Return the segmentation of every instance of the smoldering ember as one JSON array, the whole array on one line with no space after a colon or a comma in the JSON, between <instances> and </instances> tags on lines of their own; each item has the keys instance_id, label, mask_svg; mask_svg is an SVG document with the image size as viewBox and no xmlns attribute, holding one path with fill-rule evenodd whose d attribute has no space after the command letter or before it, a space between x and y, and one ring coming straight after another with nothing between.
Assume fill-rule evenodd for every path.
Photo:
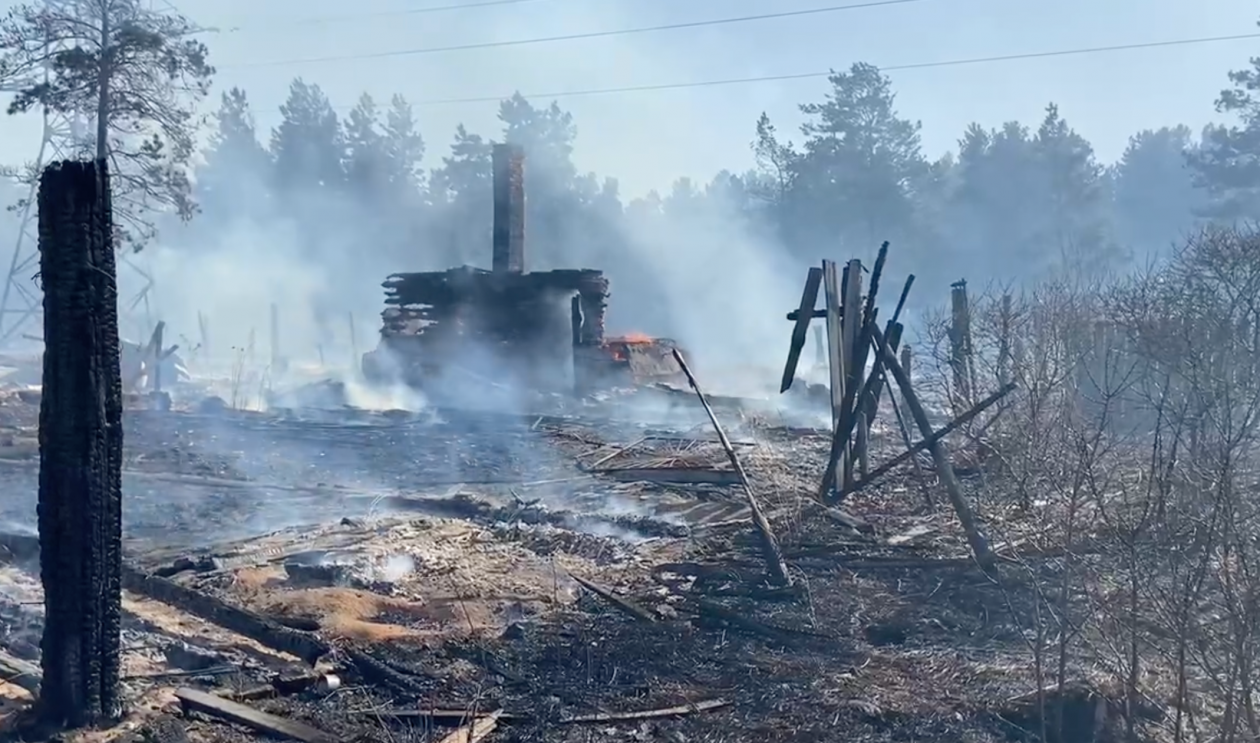
<instances>
[{"instance_id":1,"label":"smoldering ember","mask_svg":"<svg viewBox=\"0 0 1260 743\"><path fill-rule=\"evenodd\" d=\"M898 253L885 242L871 264L822 260L804 276L800 305L782 308L786 363L777 395L756 399L717 394L722 371L700 367L677 342L605 330L615 288L598 268L529 272L521 151L496 146L491 267L388 276L379 342L349 373L284 357L282 310L272 311L268 359L238 350L224 379L203 320L201 345L180 350L160 320L146 343L123 343L73 296L113 299L113 260L89 272L74 267L108 247L108 205L87 175L85 196L67 197L50 176L41 195L41 251L49 284L42 386L38 359L7 357L0 460L7 490L0 513L0 711L6 731L35 737L56 726L94 724L96 731L60 733L62 740L235 741L263 737L315 741L1076 741L1257 739L1252 682L1256 606L1254 473L1258 319L1244 297L1260 272L1260 233L1204 232L1161 271L1120 286L1046 285L1021 294L917 285L943 308L911 337L902 316L915 279L887 287L883 269ZM122 555L110 551L110 527L113 477L122 481ZM122 459L111 456L110 410L122 405ZM103 423L67 411L93 409L88 393L102 398ZM111 353L120 356L121 400L108 378Z\"/></svg>"}]
</instances>

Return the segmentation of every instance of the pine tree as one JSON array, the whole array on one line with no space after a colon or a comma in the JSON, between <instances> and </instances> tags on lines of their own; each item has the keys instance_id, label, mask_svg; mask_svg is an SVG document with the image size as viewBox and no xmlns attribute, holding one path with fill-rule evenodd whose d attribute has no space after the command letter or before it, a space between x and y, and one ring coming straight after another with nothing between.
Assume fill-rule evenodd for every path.
<instances>
[{"instance_id":1,"label":"pine tree","mask_svg":"<svg viewBox=\"0 0 1260 743\"><path fill-rule=\"evenodd\" d=\"M211 134L203 165L197 171L195 192L203 210L220 219L243 215L261 217L270 209L270 190L271 160L269 154L259 141L254 118L245 91L235 87L222 94L220 108L213 116L215 127Z\"/></svg>"},{"instance_id":2,"label":"pine tree","mask_svg":"<svg viewBox=\"0 0 1260 743\"><path fill-rule=\"evenodd\" d=\"M1190 159L1198 175L1197 182L1208 189L1213 201L1201 211L1205 217L1227 221L1260 219L1260 92L1260 56L1251 60L1251 68L1234 71L1228 74L1232 87L1222 92L1217 101L1217 110L1235 118L1237 123L1210 127L1204 132L1202 146Z\"/></svg>"},{"instance_id":3,"label":"pine tree","mask_svg":"<svg viewBox=\"0 0 1260 743\"><path fill-rule=\"evenodd\" d=\"M1118 238L1135 256L1146 257L1182 242L1196 228L1196 214L1209 207L1208 192L1195 186L1195 174L1190 161L1195 155L1197 147L1189 127L1178 126L1143 131L1131 137L1124 153L1110 173L1113 204Z\"/></svg>"},{"instance_id":4,"label":"pine tree","mask_svg":"<svg viewBox=\"0 0 1260 743\"><path fill-rule=\"evenodd\" d=\"M118 237L136 251L156 235L155 214L170 210L186 221L196 213L189 174L198 129L197 106L207 93L213 73L206 46L194 37L200 29L171 9L156 10L139 0L68 0L55 4L16 5L0 23L0 86L18 91L8 109L11 114L49 109L94 120L93 134L76 144L75 156L107 159L114 178L114 215Z\"/></svg>"},{"instance_id":5,"label":"pine tree","mask_svg":"<svg viewBox=\"0 0 1260 743\"><path fill-rule=\"evenodd\" d=\"M873 252L883 239L897 239L913 221L913 185L928 167L920 152L920 124L898 116L890 80L871 64L856 63L846 72L836 72L830 78L831 89L825 102L801 105L801 111L811 118L802 129L807 138L794 173L794 199L798 204L795 218L813 227L812 233L795 237L799 240L825 240L833 245L839 235L844 253L858 255Z\"/></svg>"},{"instance_id":6,"label":"pine tree","mask_svg":"<svg viewBox=\"0 0 1260 743\"><path fill-rule=\"evenodd\" d=\"M346 147L339 119L325 94L318 85L309 84L298 78L291 83L288 99L281 107L282 122L272 131L270 149L275 165L274 181L283 194L293 199L309 198L318 194L336 194L344 184L343 163Z\"/></svg>"}]
</instances>

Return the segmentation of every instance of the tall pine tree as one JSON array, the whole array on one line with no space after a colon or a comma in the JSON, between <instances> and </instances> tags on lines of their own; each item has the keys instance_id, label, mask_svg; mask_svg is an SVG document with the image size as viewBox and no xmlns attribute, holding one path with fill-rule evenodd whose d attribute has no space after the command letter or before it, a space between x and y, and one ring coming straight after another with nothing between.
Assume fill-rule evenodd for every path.
<instances>
[{"instance_id":1,"label":"tall pine tree","mask_svg":"<svg viewBox=\"0 0 1260 743\"><path fill-rule=\"evenodd\" d=\"M222 94L220 107L213 117L215 125L201 165L196 172L196 195L204 211L214 220L226 219L243 214L258 218L268 215L271 208L271 157L258 139L255 121L245 91L235 87Z\"/></svg>"},{"instance_id":2,"label":"tall pine tree","mask_svg":"<svg viewBox=\"0 0 1260 743\"><path fill-rule=\"evenodd\" d=\"M1229 77L1232 87L1222 92L1217 101L1217 110L1235 118L1236 123L1207 128L1201 148L1190 160L1198 175L1198 183L1207 188L1213 200L1203 211L1204 216L1221 220L1260 220L1260 56L1250 59L1251 68L1230 72Z\"/></svg>"}]
</instances>

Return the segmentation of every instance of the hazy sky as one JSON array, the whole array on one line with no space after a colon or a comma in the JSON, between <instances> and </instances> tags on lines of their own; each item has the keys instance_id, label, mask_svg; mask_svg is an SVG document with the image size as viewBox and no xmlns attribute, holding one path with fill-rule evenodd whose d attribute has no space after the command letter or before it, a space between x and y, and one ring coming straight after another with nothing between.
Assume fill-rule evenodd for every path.
<instances>
[{"instance_id":1,"label":"hazy sky","mask_svg":"<svg viewBox=\"0 0 1260 743\"><path fill-rule=\"evenodd\" d=\"M545 0L426 13L401 12L439 5L477 4L478 0L362 0L352 3L329 0L173 0L176 7L198 23L223 30L206 38L219 71L217 88L245 87L265 133L275 124L290 81L296 75L321 85L339 110L347 110L364 90L383 100L398 92L415 102L433 165L445 154L457 122L488 135L498 132L493 102L435 103L444 99L508 95L516 89L546 105L544 93L804 73L847 67L857 60L888 66L1256 32L1260 8L1254 0L1061 0L1055 4L1022 0L930 0L786 18L509 47L323 61L315 59L669 24L841 5L846 0ZM932 157L947 151L972 120L993 127L1013 118L1035 125L1047 101L1057 102L1070 123L1093 142L1103 160L1116 158L1134 131L1182 122L1196 129L1216 118L1212 102L1226 82L1225 74L1260 53L1260 39L891 72L901 114L922 121L924 149ZM557 98L575 117L579 132L576 157L580 168L619 178L625 194L637 195L685 175L706 180L720 168L747 168L755 119L763 109L791 135L801 120L796 104L821 99L828 85L820 78ZM15 163L32 157L38 142L38 121L0 117L0 162Z\"/></svg>"}]
</instances>

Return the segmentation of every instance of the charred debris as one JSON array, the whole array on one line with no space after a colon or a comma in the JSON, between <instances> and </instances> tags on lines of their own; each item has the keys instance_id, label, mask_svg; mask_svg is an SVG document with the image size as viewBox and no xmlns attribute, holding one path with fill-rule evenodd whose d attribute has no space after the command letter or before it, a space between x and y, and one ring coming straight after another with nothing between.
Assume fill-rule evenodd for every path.
<instances>
[{"instance_id":1,"label":"charred debris","mask_svg":"<svg viewBox=\"0 0 1260 743\"><path fill-rule=\"evenodd\" d=\"M380 347L366 356L363 370L432 391L445 375L473 373L486 353L543 388L565 377L577 391L675 377L699 424L687 429L579 415L449 410L438 419L361 410L191 411L169 405L126 410L127 450L118 456L119 375L98 372L119 367L116 332L75 315L51 311L43 393L4 397L6 436L38 436L38 461L1 448L0 472L17 489L21 473L39 473L40 535L0 532L0 723L20 726L35 698L61 723L105 726L92 740L244 740L256 735L305 741L829 740L840 730L851 740L1033 739L1029 728L1055 710L1051 741L1113 740L1121 719L1159 720L1159 705L1125 706L1103 684L1075 680L1047 689L1030 674L1018 620L1029 592L1008 567L1053 555L1028 543L993 544L972 501L976 465L958 461L955 435L1011 395L1013 382L977 401L965 284L954 287L951 369L967 395L944 414L915 383L902 315L913 276L894 294L881 285L890 246L882 245L874 264L824 262L807 272L800 303L787 314L783 393L805 384L797 371L812 325L821 337L827 429L788 426L708 393L678 347L656 339L605 337L608 282L598 270L525 271L520 153L496 148L494 267L390 277ZM107 221L101 182L82 176L83 199L41 199L41 249L83 261L101 260L98 229L53 229L57 219ZM64 291L108 299L110 272L61 271L45 267L49 308L63 307ZM19 420L19 405L42 402L39 432ZM175 351L158 335L145 352L156 364ZM241 534L282 512L291 525ZM117 551L120 480L125 538ZM68 411L92 408L103 416L76 418ZM88 436L70 436L70 418ZM117 705L125 722L108 726Z\"/></svg>"},{"instance_id":2,"label":"charred debris","mask_svg":"<svg viewBox=\"0 0 1260 743\"><path fill-rule=\"evenodd\" d=\"M584 395L608 387L680 380L680 373L670 352L677 347L673 341L642 336L607 337L605 333L605 317L610 297L609 280L597 269L527 270L525 213L524 154L518 147L500 144L493 148L493 200L492 269L464 266L438 272L393 274L383 284L386 295L380 346L363 358L364 377L376 381L399 379L421 390L431 390L444 379L472 374L501 383L506 368L520 377L509 381L526 389Z\"/></svg>"}]
</instances>

